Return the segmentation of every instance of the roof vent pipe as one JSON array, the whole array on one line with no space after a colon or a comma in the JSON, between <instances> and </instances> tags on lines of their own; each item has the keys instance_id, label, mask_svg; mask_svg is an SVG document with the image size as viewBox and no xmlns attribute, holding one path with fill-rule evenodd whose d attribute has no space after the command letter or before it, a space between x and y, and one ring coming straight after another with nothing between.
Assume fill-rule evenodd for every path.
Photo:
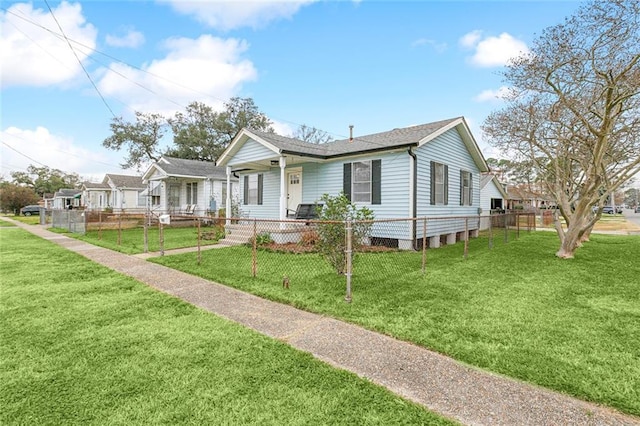
<instances>
[{"instance_id":1,"label":"roof vent pipe","mask_svg":"<svg viewBox=\"0 0 640 426\"><path fill-rule=\"evenodd\" d=\"M349 141L350 143L353 142L353 129L354 125L349 125L350 135Z\"/></svg>"}]
</instances>

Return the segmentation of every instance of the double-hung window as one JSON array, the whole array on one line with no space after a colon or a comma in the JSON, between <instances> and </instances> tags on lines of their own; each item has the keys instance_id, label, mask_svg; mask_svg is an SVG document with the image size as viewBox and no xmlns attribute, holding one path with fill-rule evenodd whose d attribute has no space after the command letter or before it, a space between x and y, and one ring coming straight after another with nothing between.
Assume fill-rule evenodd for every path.
<instances>
[{"instance_id":1,"label":"double-hung window","mask_svg":"<svg viewBox=\"0 0 640 426\"><path fill-rule=\"evenodd\" d=\"M356 202L371 203L371 161L352 162L352 201Z\"/></svg>"},{"instance_id":2,"label":"double-hung window","mask_svg":"<svg viewBox=\"0 0 640 426\"><path fill-rule=\"evenodd\" d=\"M435 205L448 205L448 166L444 164L431 161L430 165L431 173L430 185L431 183L431 197L430 204Z\"/></svg>"},{"instance_id":3,"label":"double-hung window","mask_svg":"<svg viewBox=\"0 0 640 426\"><path fill-rule=\"evenodd\" d=\"M358 203L381 204L381 159L369 160L348 163L344 163L343 184L343 191L345 195L350 201Z\"/></svg>"},{"instance_id":4,"label":"double-hung window","mask_svg":"<svg viewBox=\"0 0 640 426\"><path fill-rule=\"evenodd\" d=\"M460 176L460 188L461 192L460 201L460 205L467 206L472 205L472 176L471 172L465 171L461 171Z\"/></svg>"},{"instance_id":5,"label":"double-hung window","mask_svg":"<svg viewBox=\"0 0 640 426\"><path fill-rule=\"evenodd\" d=\"M197 189L198 185L197 182L189 182L187 183L186 184L186 201L188 205L194 204L194 205L198 203L197 198Z\"/></svg>"},{"instance_id":6,"label":"double-hung window","mask_svg":"<svg viewBox=\"0 0 640 426\"><path fill-rule=\"evenodd\" d=\"M244 176L244 190L243 205L262 205L263 180L263 174L252 174Z\"/></svg>"}]
</instances>

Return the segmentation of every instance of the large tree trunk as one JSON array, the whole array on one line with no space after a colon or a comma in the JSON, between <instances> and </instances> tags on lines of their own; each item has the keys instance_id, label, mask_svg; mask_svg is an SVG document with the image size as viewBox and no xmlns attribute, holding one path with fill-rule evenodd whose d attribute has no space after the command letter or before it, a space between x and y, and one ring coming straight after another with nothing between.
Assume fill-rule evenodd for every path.
<instances>
[{"instance_id":1,"label":"large tree trunk","mask_svg":"<svg viewBox=\"0 0 640 426\"><path fill-rule=\"evenodd\" d=\"M581 232L580 228L573 226L569 226L561 238L561 244L560 249L556 252L556 256L562 258L566 259L573 258L575 252L581 245Z\"/></svg>"}]
</instances>

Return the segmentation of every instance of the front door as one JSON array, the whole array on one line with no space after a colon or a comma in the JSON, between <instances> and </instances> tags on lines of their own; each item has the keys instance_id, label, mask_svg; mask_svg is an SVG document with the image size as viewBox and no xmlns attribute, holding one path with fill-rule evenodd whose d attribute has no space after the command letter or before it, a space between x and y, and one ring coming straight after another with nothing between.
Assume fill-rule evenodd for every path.
<instances>
[{"instance_id":1,"label":"front door","mask_svg":"<svg viewBox=\"0 0 640 426\"><path fill-rule=\"evenodd\" d=\"M302 200L302 184L301 180L302 174L302 169L296 169L287 171L287 209L291 211L295 211Z\"/></svg>"}]
</instances>

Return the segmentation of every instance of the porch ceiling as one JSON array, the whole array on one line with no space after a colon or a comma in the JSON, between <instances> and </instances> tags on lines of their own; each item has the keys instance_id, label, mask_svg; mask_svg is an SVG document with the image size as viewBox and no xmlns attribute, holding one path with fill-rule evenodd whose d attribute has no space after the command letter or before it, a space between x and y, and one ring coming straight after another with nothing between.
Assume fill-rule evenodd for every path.
<instances>
[{"instance_id":1,"label":"porch ceiling","mask_svg":"<svg viewBox=\"0 0 640 426\"><path fill-rule=\"evenodd\" d=\"M233 172L242 171L248 171L252 170L259 171L265 171L274 168L279 168L279 163L280 155L273 154L273 156L258 160L235 163L231 165ZM285 155L286 162L286 166L289 167L312 162L317 163L325 161L321 159L303 156L289 155Z\"/></svg>"}]
</instances>

